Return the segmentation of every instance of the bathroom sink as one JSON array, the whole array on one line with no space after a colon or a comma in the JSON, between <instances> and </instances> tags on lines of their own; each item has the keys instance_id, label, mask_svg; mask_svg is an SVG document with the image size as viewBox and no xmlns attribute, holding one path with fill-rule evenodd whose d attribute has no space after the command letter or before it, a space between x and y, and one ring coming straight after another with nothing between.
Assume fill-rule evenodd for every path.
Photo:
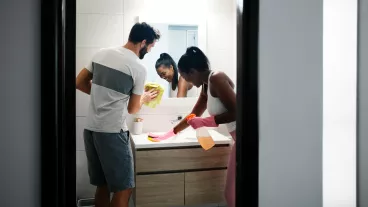
<instances>
[{"instance_id":1,"label":"bathroom sink","mask_svg":"<svg viewBox=\"0 0 368 207\"><path fill-rule=\"evenodd\" d=\"M198 146L200 145L197 139L195 130L189 128L179 133L175 136L171 138L158 142L153 142L148 139L148 133L143 134L139 135L131 135L131 137L134 143L136 149L145 148L154 148L171 147L194 146ZM218 132L213 130L208 130L216 144L231 144L231 139L228 137L223 135ZM158 135L166 133L164 132L155 132L152 134L156 134Z\"/></svg>"}]
</instances>

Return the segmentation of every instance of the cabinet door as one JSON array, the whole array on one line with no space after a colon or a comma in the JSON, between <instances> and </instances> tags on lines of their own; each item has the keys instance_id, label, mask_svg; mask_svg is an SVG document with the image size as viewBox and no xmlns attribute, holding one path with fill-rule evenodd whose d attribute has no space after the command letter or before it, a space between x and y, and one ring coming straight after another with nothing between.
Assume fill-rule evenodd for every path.
<instances>
[{"instance_id":1,"label":"cabinet door","mask_svg":"<svg viewBox=\"0 0 368 207\"><path fill-rule=\"evenodd\" d=\"M223 147L214 147L210 150L206 151L201 148L185 149L156 150L138 151L137 150L135 159L136 163L136 173L147 172L167 171L176 170L184 170L201 169L212 168L227 167L228 158L231 150L229 146L225 146Z\"/></svg>"},{"instance_id":2,"label":"cabinet door","mask_svg":"<svg viewBox=\"0 0 368 207\"><path fill-rule=\"evenodd\" d=\"M171 174L167 174L145 175L136 175L136 207L161 207L184 206L184 173L173 173Z\"/></svg>"},{"instance_id":3,"label":"cabinet door","mask_svg":"<svg viewBox=\"0 0 368 207\"><path fill-rule=\"evenodd\" d=\"M185 173L185 205L199 205L215 203L222 203L225 201L224 196L225 178L226 174L226 170L213 170L211 171L207 171L191 172Z\"/></svg>"}]
</instances>

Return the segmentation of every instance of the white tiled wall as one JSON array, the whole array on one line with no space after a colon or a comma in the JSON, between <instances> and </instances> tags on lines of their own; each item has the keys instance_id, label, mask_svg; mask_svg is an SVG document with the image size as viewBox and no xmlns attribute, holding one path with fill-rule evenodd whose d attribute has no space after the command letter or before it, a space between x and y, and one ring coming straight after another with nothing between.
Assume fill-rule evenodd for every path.
<instances>
[{"instance_id":1,"label":"white tiled wall","mask_svg":"<svg viewBox=\"0 0 368 207\"><path fill-rule=\"evenodd\" d=\"M198 98L191 98L179 99L173 98L171 99L162 99L161 103L154 108L151 108L144 106L138 114L130 116L128 122L128 127L131 128L133 123L132 122L133 118L138 117L143 119L143 132L164 132L169 130L173 128L177 123L171 123L172 120L176 120L178 116L184 117L190 113Z\"/></svg>"},{"instance_id":2,"label":"white tiled wall","mask_svg":"<svg viewBox=\"0 0 368 207\"><path fill-rule=\"evenodd\" d=\"M123 45L127 41L130 29L135 22L135 18L143 11L144 0L77 0L77 13L76 68L77 75L88 63L96 52L100 49L106 47ZM236 43L235 0L208 0L208 5L207 20L207 47L206 52L211 62L213 69L224 71L235 81L236 73ZM136 115L128 117L128 127L131 128L133 117L139 117L144 119L144 132L167 131L175 125L169 121L176 119L178 115L185 116L190 112L197 99L193 98L191 99L166 99L162 100L161 104L154 109L145 107ZM83 131L86 122L86 118L89 101L89 96L77 90L76 99L76 110L77 168L77 198L84 198L93 197L95 188L89 184L86 155L84 150ZM222 126L217 130L226 135L228 135L224 126ZM206 111L204 116L208 115Z\"/></svg>"},{"instance_id":3,"label":"white tiled wall","mask_svg":"<svg viewBox=\"0 0 368 207\"><path fill-rule=\"evenodd\" d=\"M212 69L222 71L226 73L235 83L236 81L236 4L235 0L208 0L207 7L208 5L207 30L207 54L210 61Z\"/></svg>"},{"instance_id":4,"label":"white tiled wall","mask_svg":"<svg viewBox=\"0 0 368 207\"><path fill-rule=\"evenodd\" d=\"M80 14L123 14L123 7L124 3L123 0L77 0L77 13Z\"/></svg>"},{"instance_id":5,"label":"white tiled wall","mask_svg":"<svg viewBox=\"0 0 368 207\"><path fill-rule=\"evenodd\" d=\"M123 45L123 14L77 14L77 28L76 43L77 47L92 48L109 47L119 45Z\"/></svg>"},{"instance_id":6,"label":"white tiled wall","mask_svg":"<svg viewBox=\"0 0 368 207\"><path fill-rule=\"evenodd\" d=\"M123 0L77 0L77 8L76 59L76 75L86 66L93 56L100 48L123 45L123 28L124 18L123 14L124 8ZM89 184L89 180L86 156L84 149L83 133L89 101L89 96L77 90L76 95L76 123L77 161L77 183L76 185L78 198L84 198L93 197L95 188Z\"/></svg>"}]
</instances>

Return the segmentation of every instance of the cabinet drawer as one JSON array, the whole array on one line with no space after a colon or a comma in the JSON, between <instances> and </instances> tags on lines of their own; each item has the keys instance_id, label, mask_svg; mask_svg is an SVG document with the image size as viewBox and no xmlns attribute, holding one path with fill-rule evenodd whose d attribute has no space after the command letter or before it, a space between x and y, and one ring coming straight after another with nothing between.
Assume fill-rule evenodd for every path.
<instances>
[{"instance_id":1,"label":"cabinet drawer","mask_svg":"<svg viewBox=\"0 0 368 207\"><path fill-rule=\"evenodd\" d=\"M185 173L185 205L202 205L210 203L222 203L225 201L224 197L224 193L226 170L214 170L210 171L191 172Z\"/></svg>"},{"instance_id":2,"label":"cabinet drawer","mask_svg":"<svg viewBox=\"0 0 368 207\"><path fill-rule=\"evenodd\" d=\"M184 173L175 173L171 174L145 175L136 175L136 207L165 207L180 206L184 206Z\"/></svg>"},{"instance_id":3,"label":"cabinet drawer","mask_svg":"<svg viewBox=\"0 0 368 207\"><path fill-rule=\"evenodd\" d=\"M179 170L187 170L200 169L226 167L230 151L230 146L225 146L223 147L215 147L207 151L200 148L174 149L162 150L136 151L136 173L145 172L168 171Z\"/></svg>"}]
</instances>

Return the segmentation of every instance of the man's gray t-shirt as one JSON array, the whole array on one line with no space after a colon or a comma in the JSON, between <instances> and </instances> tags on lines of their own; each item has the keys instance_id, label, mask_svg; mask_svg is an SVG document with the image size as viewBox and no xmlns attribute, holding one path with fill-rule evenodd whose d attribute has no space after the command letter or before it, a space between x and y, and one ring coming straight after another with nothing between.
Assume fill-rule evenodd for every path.
<instances>
[{"instance_id":1,"label":"man's gray t-shirt","mask_svg":"<svg viewBox=\"0 0 368 207\"><path fill-rule=\"evenodd\" d=\"M100 50L97 54L95 54L92 60L86 68L88 70L93 74L92 84L90 96L90 101L87 118L87 124L86 129L97 132L116 133L120 132L120 129L127 130L125 121L128 114L127 109L129 99L132 93L139 95L143 94L146 77L146 68L138 61L140 61L138 57L134 52L123 47L114 47Z\"/></svg>"}]
</instances>

